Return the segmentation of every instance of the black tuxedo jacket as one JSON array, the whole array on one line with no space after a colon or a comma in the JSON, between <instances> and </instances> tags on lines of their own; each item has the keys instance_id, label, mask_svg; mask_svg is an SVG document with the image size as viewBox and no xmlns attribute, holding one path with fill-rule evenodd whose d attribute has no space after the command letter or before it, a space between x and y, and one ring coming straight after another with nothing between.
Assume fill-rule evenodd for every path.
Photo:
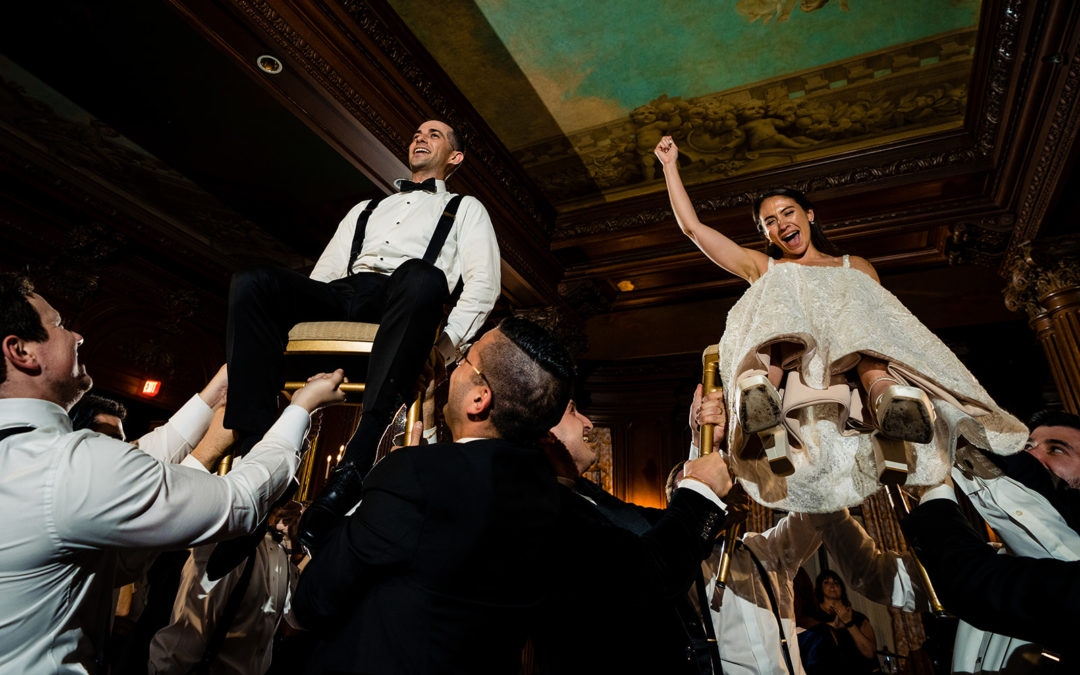
<instances>
[{"instance_id":1,"label":"black tuxedo jacket","mask_svg":"<svg viewBox=\"0 0 1080 675\"><path fill-rule=\"evenodd\" d=\"M643 509L577 483L579 491L595 499L596 506L568 488L561 486L561 507L556 589L549 598L533 636L540 673L557 675L617 673L621 675L695 672L696 667L686 650L686 635L674 610L699 574L701 562L709 553L724 521L722 509L706 498L689 490L677 490L667 510Z\"/></svg>"},{"instance_id":2,"label":"black tuxedo jacket","mask_svg":"<svg viewBox=\"0 0 1080 675\"><path fill-rule=\"evenodd\" d=\"M292 605L304 627L323 632L322 643L317 649L309 671L336 673L514 673L519 669L527 622L547 590L543 573L548 569L558 505L558 484L543 452L494 439L399 449L375 466L365 480L362 503L303 573Z\"/></svg>"},{"instance_id":3,"label":"black tuxedo jacket","mask_svg":"<svg viewBox=\"0 0 1080 675\"><path fill-rule=\"evenodd\" d=\"M954 502L943 498L921 504L902 521L902 529L926 569L943 604L948 611L978 628L1031 641L1062 653L1070 664L1078 665L1077 629L1080 625L1080 563L996 554L992 548L981 541Z\"/></svg>"}]
</instances>

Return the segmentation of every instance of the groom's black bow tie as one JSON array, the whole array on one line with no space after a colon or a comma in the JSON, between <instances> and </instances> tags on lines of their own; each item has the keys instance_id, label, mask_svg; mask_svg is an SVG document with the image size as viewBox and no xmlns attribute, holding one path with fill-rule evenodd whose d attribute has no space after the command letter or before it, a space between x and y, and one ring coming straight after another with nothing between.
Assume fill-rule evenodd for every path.
<instances>
[{"instance_id":1,"label":"groom's black bow tie","mask_svg":"<svg viewBox=\"0 0 1080 675\"><path fill-rule=\"evenodd\" d=\"M418 190L422 190L434 193L437 191L436 178L429 178L419 183L408 180L401 180L400 185L400 192L403 193Z\"/></svg>"}]
</instances>

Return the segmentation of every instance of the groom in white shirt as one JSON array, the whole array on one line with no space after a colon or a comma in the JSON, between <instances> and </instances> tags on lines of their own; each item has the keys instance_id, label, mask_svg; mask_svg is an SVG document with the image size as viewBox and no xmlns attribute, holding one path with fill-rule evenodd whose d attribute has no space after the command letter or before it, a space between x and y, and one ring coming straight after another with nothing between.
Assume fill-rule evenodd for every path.
<instances>
[{"instance_id":1,"label":"groom in white shirt","mask_svg":"<svg viewBox=\"0 0 1080 675\"><path fill-rule=\"evenodd\" d=\"M362 418L340 465L305 516L300 540L309 545L314 530L325 530L359 498L360 480L372 463L378 442L393 412L414 389L454 288L460 284L462 290L436 342L445 363L478 331L500 293L500 254L489 216L480 201L446 192L445 179L464 161L464 148L456 131L441 121L427 121L418 126L407 151L412 180L398 181L399 193L360 203L348 212L308 277L282 268L262 268L235 275L230 294L227 349L231 387L224 423L239 432L243 450L274 420L281 381L281 358L290 328L298 322L344 320L379 323L366 374Z\"/></svg>"}]
</instances>

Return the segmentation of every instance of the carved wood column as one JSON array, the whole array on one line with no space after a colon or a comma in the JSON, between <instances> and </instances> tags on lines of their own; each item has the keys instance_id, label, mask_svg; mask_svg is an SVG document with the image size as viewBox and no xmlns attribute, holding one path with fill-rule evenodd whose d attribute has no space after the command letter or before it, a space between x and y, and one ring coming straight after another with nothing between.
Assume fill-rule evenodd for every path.
<instances>
[{"instance_id":1,"label":"carved wood column","mask_svg":"<svg viewBox=\"0 0 1080 675\"><path fill-rule=\"evenodd\" d=\"M1080 413L1080 236L1070 235L1022 245L1011 255L1005 267L1008 283L1004 292L1006 306L1013 311L1025 310L1029 317L1029 323L1044 348L1057 388L1067 411L1075 414Z\"/></svg>"}]
</instances>

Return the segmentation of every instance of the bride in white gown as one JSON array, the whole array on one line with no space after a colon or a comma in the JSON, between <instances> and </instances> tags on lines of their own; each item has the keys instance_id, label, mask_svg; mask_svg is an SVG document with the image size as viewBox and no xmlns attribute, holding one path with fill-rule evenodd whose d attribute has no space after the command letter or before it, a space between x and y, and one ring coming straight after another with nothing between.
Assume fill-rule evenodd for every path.
<instances>
[{"instance_id":1,"label":"bride in white gown","mask_svg":"<svg viewBox=\"0 0 1080 675\"><path fill-rule=\"evenodd\" d=\"M842 255L815 224L813 206L800 191L775 189L759 197L754 204L755 221L768 241L768 253L745 248L699 221L677 171L678 148L669 136L656 146L678 225L714 263L752 284L728 315L720 346L719 366L730 414L728 439L732 468L753 498L767 506L801 512L828 512L858 504L878 489L879 481L928 486L943 481L960 440L1002 455L1021 450L1028 431L1015 417L999 408L953 353L880 284L875 270L863 257Z\"/></svg>"}]
</instances>

